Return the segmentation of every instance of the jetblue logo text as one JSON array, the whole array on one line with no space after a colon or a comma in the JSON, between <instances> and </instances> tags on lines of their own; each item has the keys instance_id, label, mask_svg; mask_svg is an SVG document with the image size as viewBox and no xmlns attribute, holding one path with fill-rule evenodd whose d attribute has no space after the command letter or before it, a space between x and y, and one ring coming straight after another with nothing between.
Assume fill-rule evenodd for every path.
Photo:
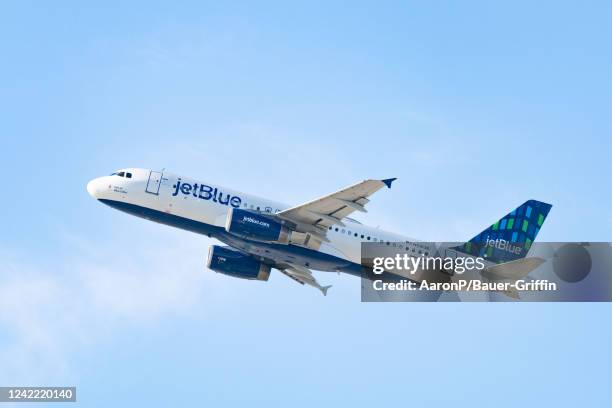
<instances>
[{"instance_id":1,"label":"jetblue logo text","mask_svg":"<svg viewBox=\"0 0 612 408\"><path fill-rule=\"evenodd\" d=\"M232 196L228 193L224 193L216 188L203 184L196 183L192 184L181 183L181 179L179 178L173 187L175 190L172 194L172 196L177 196L179 192L185 195L192 195L195 197L205 200L211 200L214 202L224 205L230 205L235 208L239 208L241 204L241 198L237 196Z\"/></svg>"},{"instance_id":2,"label":"jetblue logo text","mask_svg":"<svg viewBox=\"0 0 612 408\"><path fill-rule=\"evenodd\" d=\"M516 254L520 254L522 250L520 246L512 245L509 241L499 238L494 240L487 237L485 244L487 246L499 249L508 252Z\"/></svg>"}]
</instances>

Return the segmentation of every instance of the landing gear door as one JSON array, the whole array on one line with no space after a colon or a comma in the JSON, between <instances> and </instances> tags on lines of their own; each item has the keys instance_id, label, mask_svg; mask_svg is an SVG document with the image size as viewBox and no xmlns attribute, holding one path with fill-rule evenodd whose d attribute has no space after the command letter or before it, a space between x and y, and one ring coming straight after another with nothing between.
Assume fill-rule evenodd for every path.
<instances>
[{"instance_id":1,"label":"landing gear door","mask_svg":"<svg viewBox=\"0 0 612 408\"><path fill-rule=\"evenodd\" d=\"M162 178L162 173L160 172L154 171L150 171L150 173L146 188L146 192L151 194L158 195Z\"/></svg>"}]
</instances>

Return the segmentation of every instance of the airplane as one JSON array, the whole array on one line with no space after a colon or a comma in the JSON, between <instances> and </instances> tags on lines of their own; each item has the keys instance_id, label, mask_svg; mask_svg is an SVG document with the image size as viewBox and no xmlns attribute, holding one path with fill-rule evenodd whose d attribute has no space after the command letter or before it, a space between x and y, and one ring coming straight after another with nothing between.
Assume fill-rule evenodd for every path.
<instances>
[{"instance_id":1,"label":"airplane","mask_svg":"<svg viewBox=\"0 0 612 408\"><path fill-rule=\"evenodd\" d=\"M87 185L87 192L97 200L115 209L149 220L207 236L222 242L225 246L213 245L209 248L207 267L216 272L238 278L267 281L273 268L301 284L318 288L325 296L330 286L320 284L311 271L340 272L361 277L366 266L362 265L361 244L370 242L393 246L414 256L428 255L434 250L422 242L363 224L349 216L355 212L367 212L366 207L372 195L381 189L391 187L396 178L365 180L335 192L302 204L291 206L210 183L156 170L137 168L126 168L92 180ZM491 272L501 277L527 275L539 262L521 263L525 258L552 205L534 200L528 200L465 244L459 251L471 255L485 254ZM508 251L499 245L492 254L491 247L483 244L492 242L501 243L507 247L522 246L519 251ZM509 271L503 272L498 266L507 264Z\"/></svg>"}]
</instances>

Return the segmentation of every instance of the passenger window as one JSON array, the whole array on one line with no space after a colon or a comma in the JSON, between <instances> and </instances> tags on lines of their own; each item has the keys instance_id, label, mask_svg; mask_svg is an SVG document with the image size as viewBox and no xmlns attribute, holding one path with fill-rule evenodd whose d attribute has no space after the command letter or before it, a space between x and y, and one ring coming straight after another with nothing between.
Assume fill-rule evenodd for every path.
<instances>
[{"instance_id":1,"label":"passenger window","mask_svg":"<svg viewBox=\"0 0 612 408\"><path fill-rule=\"evenodd\" d=\"M370 236L369 237L368 235L367 240L370 240Z\"/></svg>"},{"instance_id":2,"label":"passenger window","mask_svg":"<svg viewBox=\"0 0 612 408\"><path fill-rule=\"evenodd\" d=\"M361 237L362 240L364 237L363 233L360 237Z\"/></svg>"},{"instance_id":3,"label":"passenger window","mask_svg":"<svg viewBox=\"0 0 612 408\"><path fill-rule=\"evenodd\" d=\"M335 228L335 231L338 232L339 230L339 228Z\"/></svg>"},{"instance_id":4,"label":"passenger window","mask_svg":"<svg viewBox=\"0 0 612 408\"><path fill-rule=\"evenodd\" d=\"M354 236L357 237L359 235L356 233L354 233Z\"/></svg>"}]
</instances>

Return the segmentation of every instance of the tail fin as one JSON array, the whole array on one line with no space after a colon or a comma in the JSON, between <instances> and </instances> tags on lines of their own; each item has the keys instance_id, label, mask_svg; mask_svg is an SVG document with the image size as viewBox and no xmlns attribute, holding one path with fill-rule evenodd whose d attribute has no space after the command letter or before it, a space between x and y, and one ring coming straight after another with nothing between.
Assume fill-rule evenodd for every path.
<instances>
[{"instance_id":1,"label":"tail fin","mask_svg":"<svg viewBox=\"0 0 612 408\"><path fill-rule=\"evenodd\" d=\"M480 256L492 262L499 263L512 261L523 258L527 255L531 246L544 222L552 206L546 203L534 200L529 200L524 203L457 249L463 252L476 256Z\"/></svg>"}]
</instances>

